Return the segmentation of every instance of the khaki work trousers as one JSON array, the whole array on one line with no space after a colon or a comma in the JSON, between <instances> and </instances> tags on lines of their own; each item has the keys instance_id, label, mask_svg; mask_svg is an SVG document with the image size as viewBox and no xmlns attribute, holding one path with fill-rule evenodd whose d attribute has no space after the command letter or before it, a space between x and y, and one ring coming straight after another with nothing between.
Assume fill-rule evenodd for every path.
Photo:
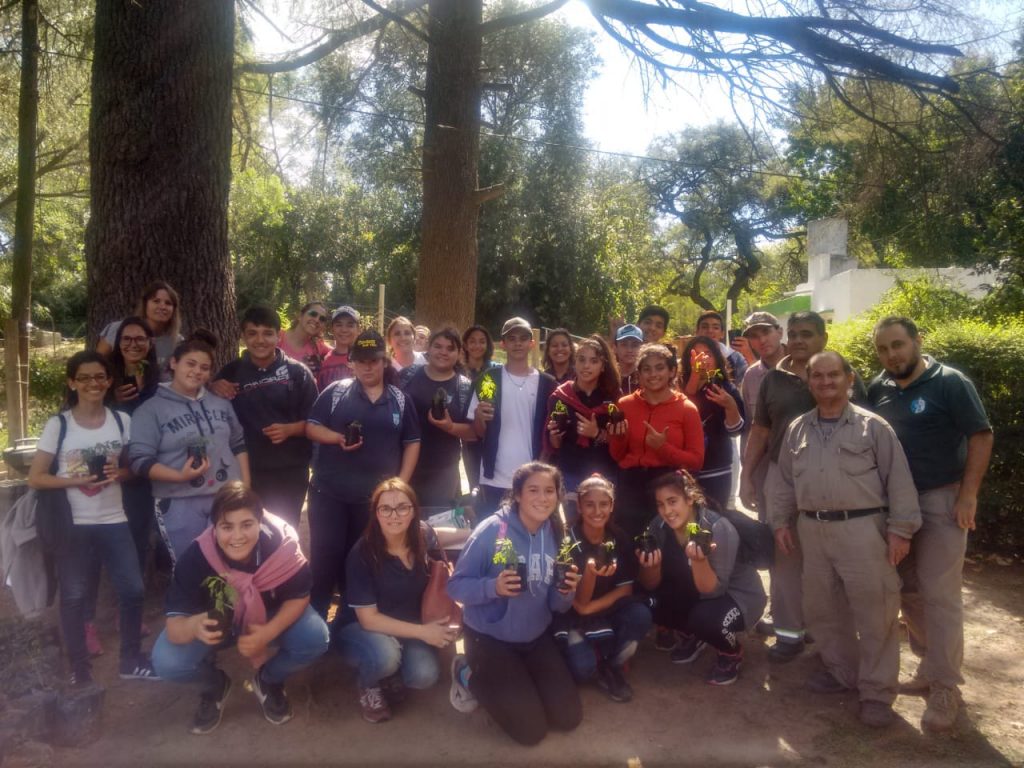
<instances>
[{"instance_id":1,"label":"khaki work trousers","mask_svg":"<svg viewBox=\"0 0 1024 768\"><path fill-rule=\"evenodd\" d=\"M899 642L898 621L900 597L900 581L896 568L888 563L885 514L870 515L845 521L821 522L801 514L797 524L804 556L803 589L805 619L827 670L841 683L859 692L860 699L892 704L897 696L899 669Z\"/></svg>"},{"instance_id":2,"label":"khaki work trousers","mask_svg":"<svg viewBox=\"0 0 1024 768\"><path fill-rule=\"evenodd\" d=\"M928 682L954 688L963 683L961 668L964 651L962 572L968 532L957 525L954 508L960 484L954 484L918 494L924 524L913 537L909 556L900 563L899 572L903 579L902 612L909 631L911 650L922 659L920 673Z\"/></svg>"},{"instance_id":3,"label":"khaki work trousers","mask_svg":"<svg viewBox=\"0 0 1024 768\"><path fill-rule=\"evenodd\" d=\"M793 528L797 546L796 550L788 555L784 555L776 546L773 565L769 570L770 584L770 605L775 634L780 642L799 642L803 640L805 632L802 587L803 553L800 545L798 528ZM763 462L757 469L767 463L768 465L763 482L758 482L758 476L755 469L754 480L763 491L758 491L758 502L765 501L764 509L767 510L768 500L772 498L773 484L781 482L781 476L776 462ZM767 517L762 518L759 510L759 519L767 520Z\"/></svg>"}]
</instances>

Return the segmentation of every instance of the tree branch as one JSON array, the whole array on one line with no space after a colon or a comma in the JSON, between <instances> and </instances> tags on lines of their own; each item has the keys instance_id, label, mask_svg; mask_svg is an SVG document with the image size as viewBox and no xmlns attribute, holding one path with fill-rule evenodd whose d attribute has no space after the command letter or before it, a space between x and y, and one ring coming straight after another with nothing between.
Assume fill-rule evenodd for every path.
<instances>
[{"instance_id":1,"label":"tree branch","mask_svg":"<svg viewBox=\"0 0 1024 768\"><path fill-rule=\"evenodd\" d=\"M480 25L481 36L486 36L502 30L528 23L548 15L558 10L568 2L568 0L552 0L552 1L528 10L489 20Z\"/></svg>"},{"instance_id":2,"label":"tree branch","mask_svg":"<svg viewBox=\"0 0 1024 768\"><path fill-rule=\"evenodd\" d=\"M363 3L380 14L389 18L393 21L401 26L422 41L429 44L429 38L426 32L405 19L402 15L380 5L372 0L362 0Z\"/></svg>"}]
</instances>

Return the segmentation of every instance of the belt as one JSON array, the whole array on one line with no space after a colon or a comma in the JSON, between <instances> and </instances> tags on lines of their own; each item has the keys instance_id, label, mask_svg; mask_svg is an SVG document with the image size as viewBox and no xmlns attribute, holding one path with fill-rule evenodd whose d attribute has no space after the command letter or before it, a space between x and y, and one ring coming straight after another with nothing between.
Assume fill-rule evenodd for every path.
<instances>
[{"instance_id":1,"label":"belt","mask_svg":"<svg viewBox=\"0 0 1024 768\"><path fill-rule=\"evenodd\" d=\"M851 510L801 510L801 513L810 518L823 522L828 522L843 521L880 513L886 512L888 508L880 507L870 508Z\"/></svg>"}]
</instances>

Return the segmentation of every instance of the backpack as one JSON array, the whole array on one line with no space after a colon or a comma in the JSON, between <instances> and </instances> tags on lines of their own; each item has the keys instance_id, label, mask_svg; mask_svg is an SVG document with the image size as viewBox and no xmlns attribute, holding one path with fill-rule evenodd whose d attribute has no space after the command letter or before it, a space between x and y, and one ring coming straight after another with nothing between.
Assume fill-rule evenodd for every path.
<instances>
[{"instance_id":1,"label":"backpack","mask_svg":"<svg viewBox=\"0 0 1024 768\"><path fill-rule=\"evenodd\" d=\"M737 560L759 570L764 570L770 568L774 562L775 543L774 536L769 526L751 518L737 510L728 509L717 512L719 515L729 521L737 531L740 543L737 555Z\"/></svg>"}]
</instances>

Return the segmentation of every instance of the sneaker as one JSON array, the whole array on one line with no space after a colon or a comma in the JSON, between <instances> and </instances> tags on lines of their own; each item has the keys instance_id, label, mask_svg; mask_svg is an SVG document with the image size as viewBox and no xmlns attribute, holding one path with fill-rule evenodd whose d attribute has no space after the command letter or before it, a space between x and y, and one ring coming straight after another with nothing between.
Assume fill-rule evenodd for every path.
<instances>
[{"instance_id":1,"label":"sneaker","mask_svg":"<svg viewBox=\"0 0 1024 768\"><path fill-rule=\"evenodd\" d=\"M669 629L665 627L656 627L654 646L658 651L671 651L676 648L679 642L677 634L674 630Z\"/></svg>"},{"instance_id":2,"label":"sneaker","mask_svg":"<svg viewBox=\"0 0 1024 768\"><path fill-rule=\"evenodd\" d=\"M805 681L805 689L813 693L822 694L833 694L846 692L851 690L841 682L827 670L821 669Z\"/></svg>"},{"instance_id":3,"label":"sneaker","mask_svg":"<svg viewBox=\"0 0 1024 768\"><path fill-rule=\"evenodd\" d=\"M742 650L737 650L736 653L731 654L719 652L715 663L706 681L711 685L722 686L731 685L737 680L742 662Z\"/></svg>"},{"instance_id":4,"label":"sneaker","mask_svg":"<svg viewBox=\"0 0 1024 768\"><path fill-rule=\"evenodd\" d=\"M391 719L392 715L381 688L374 686L361 689L359 701L361 706L363 719L370 723L375 724Z\"/></svg>"},{"instance_id":5,"label":"sneaker","mask_svg":"<svg viewBox=\"0 0 1024 768\"><path fill-rule=\"evenodd\" d=\"M598 669L597 678L597 684L608 696L612 701L623 703L631 701L633 694L633 690L626 680L621 667L606 663L601 663Z\"/></svg>"},{"instance_id":6,"label":"sneaker","mask_svg":"<svg viewBox=\"0 0 1024 768\"><path fill-rule=\"evenodd\" d=\"M457 711L464 713L474 712L478 705L477 700L462 681L463 672L469 668L464 655L458 654L453 659L451 665L451 673L452 681L450 691L450 702Z\"/></svg>"},{"instance_id":7,"label":"sneaker","mask_svg":"<svg viewBox=\"0 0 1024 768\"><path fill-rule=\"evenodd\" d=\"M793 660L803 652L805 645L803 640L795 641L784 641L777 639L775 643L768 650L768 656L769 660L777 663L786 663Z\"/></svg>"},{"instance_id":8,"label":"sneaker","mask_svg":"<svg viewBox=\"0 0 1024 768\"><path fill-rule=\"evenodd\" d=\"M396 706L402 703L406 697L406 689L399 672L379 681L380 685L386 700L390 706Z\"/></svg>"},{"instance_id":9,"label":"sneaker","mask_svg":"<svg viewBox=\"0 0 1024 768\"><path fill-rule=\"evenodd\" d=\"M92 657L97 657L103 655L104 651L98 635L98 631L94 622L85 622L85 640L88 653Z\"/></svg>"},{"instance_id":10,"label":"sneaker","mask_svg":"<svg viewBox=\"0 0 1024 768\"><path fill-rule=\"evenodd\" d=\"M200 702L189 731L193 734L200 735L209 733L216 729L221 720L225 702L231 689L232 684L229 676L221 670L216 670L221 680L212 690L203 692L200 697Z\"/></svg>"},{"instance_id":11,"label":"sneaker","mask_svg":"<svg viewBox=\"0 0 1024 768\"><path fill-rule=\"evenodd\" d=\"M870 727L878 728L882 728L890 726L895 722L896 716L891 705L880 701L870 700L861 701L859 717L861 723Z\"/></svg>"},{"instance_id":12,"label":"sneaker","mask_svg":"<svg viewBox=\"0 0 1024 768\"><path fill-rule=\"evenodd\" d=\"M950 730L955 723L959 708L959 691L955 688L948 687L937 684L932 684L921 723L924 730L939 731Z\"/></svg>"},{"instance_id":13,"label":"sneaker","mask_svg":"<svg viewBox=\"0 0 1024 768\"><path fill-rule=\"evenodd\" d=\"M700 654L706 646L705 642L698 639L692 635L680 635L680 639L678 645L671 651L670 658L672 663L679 664L684 664L693 662Z\"/></svg>"},{"instance_id":14,"label":"sneaker","mask_svg":"<svg viewBox=\"0 0 1024 768\"><path fill-rule=\"evenodd\" d=\"M910 695L927 696L930 690L930 681L923 675L920 666L912 678L906 681L899 683L899 693L903 695Z\"/></svg>"},{"instance_id":15,"label":"sneaker","mask_svg":"<svg viewBox=\"0 0 1024 768\"><path fill-rule=\"evenodd\" d=\"M260 703L265 719L275 725L282 725L292 719L293 713L285 691L283 683L272 683L262 680L261 672L257 671L252 680L252 691Z\"/></svg>"},{"instance_id":16,"label":"sneaker","mask_svg":"<svg viewBox=\"0 0 1024 768\"><path fill-rule=\"evenodd\" d=\"M122 661L119 668L119 677L122 679L133 679L157 681L161 679L153 668L152 664L150 659L144 656L140 656L134 661L126 662Z\"/></svg>"}]
</instances>

